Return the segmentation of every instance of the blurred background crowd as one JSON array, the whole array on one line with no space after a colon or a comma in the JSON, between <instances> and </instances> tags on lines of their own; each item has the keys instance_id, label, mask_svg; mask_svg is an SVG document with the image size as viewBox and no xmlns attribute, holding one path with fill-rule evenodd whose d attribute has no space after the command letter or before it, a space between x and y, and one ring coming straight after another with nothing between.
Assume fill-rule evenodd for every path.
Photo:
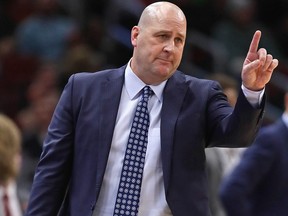
<instances>
[{"instance_id":1,"label":"blurred background crowd","mask_svg":"<svg viewBox=\"0 0 288 216\"><path fill-rule=\"evenodd\" d=\"M20 129L22 136L22 162L18 179L20 195L24 201L28 199L35 167L41 152L41 147L47 128L61 92L71 74L84 71L94 72L102 69L121 66L127 63L132 53L132 47L130 43L130 29L136 24L143 9L149 4L156 1L148 0L19 0L0 0L0 111L14 120ZM241 68L254 32L258 29L262 31L262 37L260 47L264 47L281 62L266 89L267 95L267 106L264 124L269 124L279 117L283 109L283 95L288 89L288 2L284 0L176 0L170 2L176 3L185 13L188 21L188 34L182 62L179 69L188 74L198 77L216 79L225 87L231 87L227 92L232 101L235 93L230 89L238 89L240 85L240 78Z\"/></svg>"}]
</instances>

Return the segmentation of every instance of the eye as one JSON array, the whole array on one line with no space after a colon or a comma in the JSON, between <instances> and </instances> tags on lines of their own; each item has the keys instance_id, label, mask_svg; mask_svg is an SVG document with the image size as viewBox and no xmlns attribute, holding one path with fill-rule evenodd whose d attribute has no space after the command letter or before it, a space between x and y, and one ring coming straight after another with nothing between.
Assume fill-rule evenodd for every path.
<instances>
[{"instance_id":1,"label":"eye","mask_svg":"<svg viewBox=\"0 0 288 216\"><path fill-rule=\"evenodd\" d=\"M168 35L164 34L159 35L159 36L162 40L163 38L163 40L168 38Z\"/></svg>"},{"instance_id":2,"label":"eye","mask_svg":"<svg viewBox=\"0 0 288 216\"><path fill-rule=\"evenodd\" d=\"M183 39L181 38L177 38L176 37L175 42L179 44L182 43L183 43Z\"/></svg>"}]
</instances>

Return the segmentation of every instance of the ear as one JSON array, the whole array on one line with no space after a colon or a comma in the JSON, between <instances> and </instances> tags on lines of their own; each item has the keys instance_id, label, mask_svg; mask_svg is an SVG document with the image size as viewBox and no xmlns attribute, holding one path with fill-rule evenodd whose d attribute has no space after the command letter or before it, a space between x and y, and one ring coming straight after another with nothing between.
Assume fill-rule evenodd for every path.
<instances>
[{"instance_id":1,"label":"ear","mask_svg":"<svg viewBox=\"0 0 288 216\"><path fill-rule=\"evenodd\" d=\"M135 47L137 46L137 39L139 34L140 28L138 26L134 26L132 29L131 34L131 42L134 48Z\"/></svg>"}]
</instances>

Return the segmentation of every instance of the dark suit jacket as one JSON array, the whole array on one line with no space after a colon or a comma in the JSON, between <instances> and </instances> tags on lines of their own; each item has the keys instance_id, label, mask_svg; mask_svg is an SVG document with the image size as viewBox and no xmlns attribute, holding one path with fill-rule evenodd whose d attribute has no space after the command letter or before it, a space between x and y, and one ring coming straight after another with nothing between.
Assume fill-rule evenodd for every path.
<instances>
[{"instance_id":1,"label":"dark suit jacket","mask_svg":"<svg viewBox=\"0 0 288 216\"><path fill-rule=\"evenodd\" d=\"M221 190L221 195L223 203L229 216L287 216L288 214L288 130L281 119L274 124L260 130L259 135L255 141L255 143L245 151L241 162L236 168L231 175L223 184Z\"/></svg>"},{"instance_id":2,"label":"dark suit jacket","mask_svg":"<svg viewBox=\"0 0 288 216\"><path fill-rule=\"evenodd\" d=\"M48 130L48 135L44 143L44 149L36 173L27 215L51 216L56 215L66 194L60 215L83 216L91 215L98 197L108 157L124 79L125 65L121 68L94 73L79 73L71 77L63 92L54 114ZM216 82L194 78L177 71L168 81L163 93L164 95L161 116L161 153L163 165L163 171L167 202L174 216L181 216L190 215L205 216L209 215L205 167L205 156L204 149L207 145L216 146L228 144L236 147L249 145L253 140L263 113L263 108L254 110L241 92L236 107L233 112L219 86Z\"/></svg>"}]
</instances>

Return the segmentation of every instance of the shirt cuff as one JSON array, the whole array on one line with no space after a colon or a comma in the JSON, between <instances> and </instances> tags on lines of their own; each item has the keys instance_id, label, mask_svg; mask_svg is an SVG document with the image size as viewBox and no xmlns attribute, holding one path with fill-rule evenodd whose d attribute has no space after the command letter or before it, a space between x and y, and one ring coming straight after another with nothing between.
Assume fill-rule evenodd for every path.
<instances>
[{"instance_id":1,"label":"shirt cuff","mask_svg":"<svg viewBox=\"0 0 288 216\"><path fill-rule=\"evenodd\" d=\"M265 90L265 88L259 91L254 91L247 89L242 83L241 87L244 94L249 103L255 108L259 107L262 101Z\"/></svg>"}]
</instances>

